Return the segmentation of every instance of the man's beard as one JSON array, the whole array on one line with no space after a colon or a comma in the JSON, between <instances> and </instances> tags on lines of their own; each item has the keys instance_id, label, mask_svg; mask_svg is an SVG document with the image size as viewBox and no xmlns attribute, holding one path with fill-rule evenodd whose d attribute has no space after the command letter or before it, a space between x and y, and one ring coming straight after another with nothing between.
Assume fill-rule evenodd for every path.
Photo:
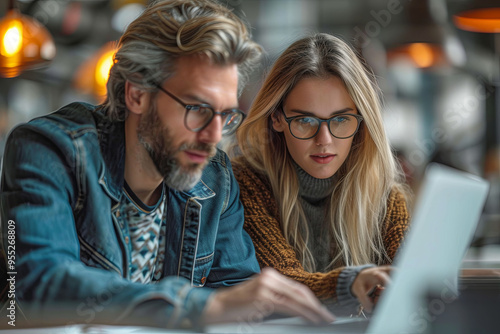
<instances>
[{"instance_id":1,"label":"man's beard","mask_svg":"<svg viewBox=\"0 0 500 334\"><path fill-rule=\"evenodd\" d=\"M153 110L149 110L140 120L138 128L138 139L148 153L160 174L162 175L167 186L180 191L185 191L194 187L199 181L206 163L202 164L193 163L186 166L181 166L175 155L184 150L197 150L209 153L208 159L214 156L216 152L216 146L204 143L192 143L194 144L183 143L177 149L173 145L173 136L167 128L163 128L155 107Z\"/></svg>"}]
</instances>

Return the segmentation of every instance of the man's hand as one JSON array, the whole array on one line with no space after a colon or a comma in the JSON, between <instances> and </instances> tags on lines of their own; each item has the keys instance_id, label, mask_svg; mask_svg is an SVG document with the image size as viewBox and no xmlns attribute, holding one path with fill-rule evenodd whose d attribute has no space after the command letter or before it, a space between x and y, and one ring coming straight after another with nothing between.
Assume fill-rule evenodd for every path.
<instances>
[{"instance_id":1,"label":"man's hand","mask_svg":"<svg viewBox=\"0 0 500 334\"><path fill-rule=\"evenodd\" d=\"M390 283L390 273L393 268L390 266L379 266L364 269L360 271L358 275L354 281L351 288L353 295L357 297L362 306L364 310L371 312L376 302L374 299L369 296L374 290L382 288Z\"/></svg>"},{"instance_id":2,"label":"man's hand","mask_svg":"<svg viewBox=\"0 0 500 334\"><path fill-rule=\"evenodd\" d=\"M209 324L239 321L256 312L260 312L259 316L264 317L276 312L286 314L292 316L300 316L309 321L316 324L325 323L329 323L335 320L335 317L328 311L305 285L294 281L280 274L275 270L271 268L264 268L260 274L247 281L236 286L222 289L216 292L206 305L203 317L204 323Z\"/></svg>"}]
</instances>

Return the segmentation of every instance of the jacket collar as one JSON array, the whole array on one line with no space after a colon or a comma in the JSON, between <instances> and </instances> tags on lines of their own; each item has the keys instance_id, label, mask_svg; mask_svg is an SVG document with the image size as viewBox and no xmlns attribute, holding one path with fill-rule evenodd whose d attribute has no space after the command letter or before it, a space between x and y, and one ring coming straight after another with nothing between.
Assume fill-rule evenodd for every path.
<instances>
[{"instance_id":1,"label":"jacket collar","mask_svg":"<svg viewBox=\"0 0 500 334\"><path fill-rule=\"evenodd\" d=\"M202 200L210 198L216 195L217 194L204 183L203 179L201 179L192 189L182 192L186 195L191 198Z\"/></svg>"},{"instance_id":2,"label":"jacket collar","mask_svg":"<svg viewBox=\"0 0 500 334\"><path fill-rule=\"evenodd\" d=\"M102 109L96 111L96 123L100 147L105 166L100 176L100 182L104 187L107 192L114 200L118 202L121 196L124 180L125 154L125 139L124 122L111 122L104 114L104 110Z\"/></svg>"}]
</instances>

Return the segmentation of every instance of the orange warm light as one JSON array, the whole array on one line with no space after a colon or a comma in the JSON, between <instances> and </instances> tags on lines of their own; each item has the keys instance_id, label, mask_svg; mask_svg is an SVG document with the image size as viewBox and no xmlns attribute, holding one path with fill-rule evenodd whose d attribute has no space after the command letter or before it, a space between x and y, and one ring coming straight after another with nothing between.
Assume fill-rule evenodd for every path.
<instances>
[{"instance_id":1,"label":"orange warm light","mask_svg":"<svg viewBox=\"0 0 500 334\"><path fill-rule=\"evenodd\" d=\"M23 30L22 23L18 20L14 19L7 23L5 31L3 35L2 41L0 49L0 55L7 57L11 57L18 53L21 49L23 40L23 34L22 36Z\"/></svg>"},{"instance_id":2,"label":"orange warm light","mask_svg":"<svg viewBox=\"0 0 500 334\"><path fill-rule=\"evenodd\" d=\"M458 14L453 17L454 24L460 29L468 31L486 33L500 33L500 8L484 8L482 9L478 9L466 11Z\"/></svg>"},{"instance_id":3,"label":"orange warm light","mask_svg":"<svg viewBox=\"0 0 500 334\"><path fill-rule=\"evenodd\" d=\"M55 45L48 31L37 21L12 9L0 22L0 77L4 77L9 78L17 76L24 70L38 68L48 64L55 56Z\"/></svg>"},{"instance_id":4,"label":"orange warm light","mask_svg":"<svg viewBox=\"0 0 500 334\"><path fill-rule=\"evenodd\" d=\"M95 79L96 87L98 91L98 95L105 95L107 90L106 91L106 86L109 76L109 72L113 63L113 58L116 51L113 49L108 51L101 55L101 56L98 60L95 71Z\"/></svg>"},{"instance_id":5,"label":"orange warm light","mask_svg":"<svg viewBox=\"0 0 500 334\"><path fill-rule=\"evenodd\" d=\"M443 51L439 46L427 43L413 43L404 45L397 48L393 49L388 52L388 59L393 60L397 58L405 58L411 61L414 66L418 68L428 68L442 63L444 59Z\"/></svg>"},{"instance_id":6,"label":"orange warm light","mask_svg":"<svg viewBox=\"0 0 500 334\"><path fill-rule=\"evenodd\" d=\"M107 91L106 85L109 77L109 72L113 63L114 54L116 53L116 44L113 42L108 43L99 50L92 57L82 64L76 74L74 82L76 88L85 94L89 94L94 95L95 98L101 102L103 101L106 95Z\"/></svg>"},{"instance_id":7,"label":"orange warm light","mask_svg":"<svg viewBox=\"0 0 500 334\"><path fill-rule=\"evenodd\" d=\"M429 44L423 43L414 43L408 46L408 52L411 58L414 62L419 68L426 68L432 66L435 62L435 57L436 59L435 53L433 49Z\"/></svg>"}]
</instances>

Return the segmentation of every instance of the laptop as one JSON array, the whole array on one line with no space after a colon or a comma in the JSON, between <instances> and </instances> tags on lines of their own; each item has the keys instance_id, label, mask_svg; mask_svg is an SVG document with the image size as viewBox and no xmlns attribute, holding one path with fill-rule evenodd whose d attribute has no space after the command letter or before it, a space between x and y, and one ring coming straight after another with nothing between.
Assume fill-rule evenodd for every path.
<instances>
[{"instance_id":1,"label":"laptop","mask_svg":"<svg viewBox=\"0 0 500 334\"><path fill-rule=\"evenodd\" d=\"M435 317L444 311L446 305L454 301L458 296L458 287L457 280L462 261L472 239L489 190L489 183L481 178L438 164L432 164L427 167L422 190L419 195L405 243L396 256L394 265L397 269L392 276L392 283L381 297L367 331L369 333L421 333L426 331ZM429 291L440 297L429 301L425 297Z\"/></svg>"},{"instance_id":2,"label":"laptop","mask_svg":"<svg viewBox=\"0 0 500 334\"><path fill-rule=\"evenodd\" d=\"M403 333L424 333L432 326L431 321L458 297L457 280L462 260L468 248L473 236L488 193L489 185L487 181L473 175L443 165L432 163L426 169L424 179L413 214L410 226L403 245L398 252L393 264L396 268L391 275L392 284L384 289L372 316L369 320L342 318L327 326L317 327L308 325L299 318L284 318L261 322L232 324L210 326L206 331L213 333L247 332L258 333L368 333L372 334ZM426 297L431 290L436 297L430 301Z\"/></svg>"}]
</instances>

